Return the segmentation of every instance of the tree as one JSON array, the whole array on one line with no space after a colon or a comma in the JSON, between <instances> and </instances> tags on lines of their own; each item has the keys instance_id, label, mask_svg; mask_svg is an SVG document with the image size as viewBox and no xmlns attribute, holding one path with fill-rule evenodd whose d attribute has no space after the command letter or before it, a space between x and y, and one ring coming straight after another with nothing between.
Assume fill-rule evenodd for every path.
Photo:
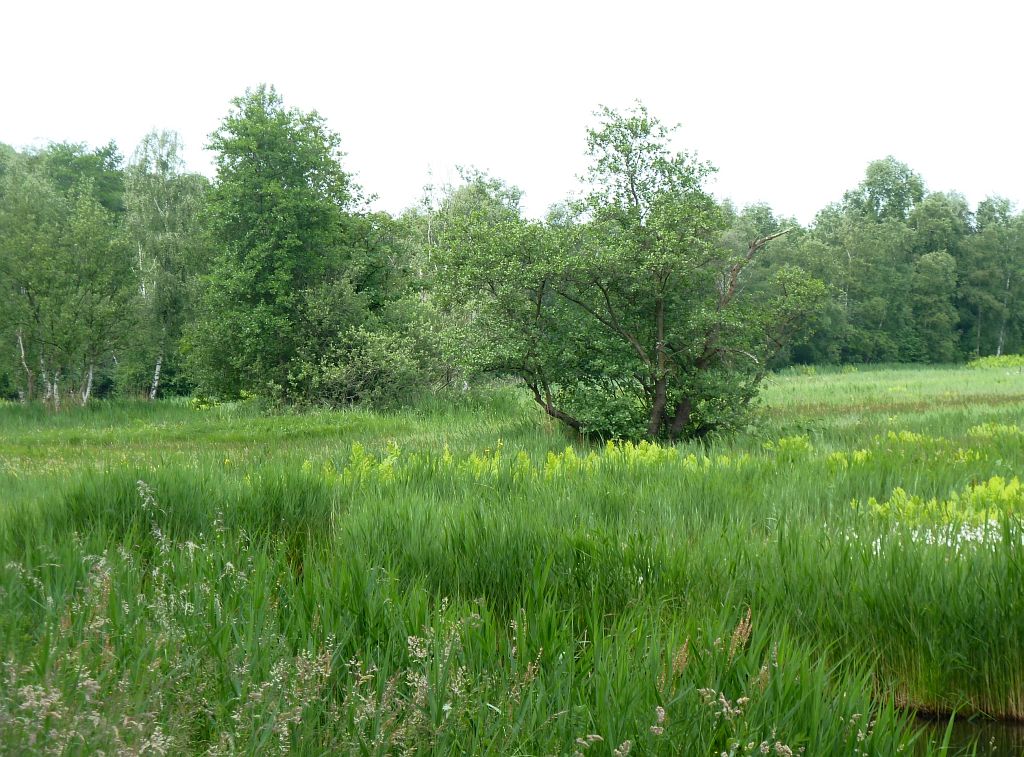
<instances>
[{"instance_id":1,"label":"tree","mask_svg":"<svg viewBox=\"0 0 1024 757\"><path fill-rule=\"evenodd\" d=\"M104 208L113 213L120 214L125 210L124 199L124 174L122 168L123 158L115 142L111 141L102 147L90 149L85 144L53 143L33 156L33 162L37 163L50 182L63 194L69 194L84 180L90 181L90 193Z\"/></svg>"},{"instance_id":2,"label":"tree","mask_svg":"<svg viewBox=\"0 0 1024 757\"><path fill-rule=\"evenodd\" d=\"M949 264L955 264L969 226L967 205L959 195L925 194L923 180L908 167L891 157L869 164L863 182L845 194L843 203L829 206L818 215L812 236L830 252L835 264L827 278L834 285L835 297L827 308L830 324L820 335L834 345L839 360L852 362L950 360L954 354L949 347L956 338L956 318L947 319L955 307L955 288L949 287ZM946 335L939 337L940 328L947 328Z\"/></svg>"},{"instance_id":3,"label":"tree","mask_svg":"<svg viewBox=\"0 0 1024 757\"><path fill-rule=\"evenodd\" d=\"M825 288L794 267L780 271L771 292L747 292L745 270L780 231L756 238L737 253L722 245L723 211L701 185L712 168L668 147L671 132L639 106L624 114L605 108L600 111L601 124L588 132L589 193L570 215L550 219L546 225L523 222L514 201L517 194L478 180L471 192L481 199L448 230L441 245L447 301L467 306L462 336L485 368L519 374L545 412L579 431L672 440L738 424L766 372L768 363L820 300Z\"/></svg>"},{"instance_id":4,"label":"tree","mask_svg":"<svg viewBox=\"0 0 1024 757\"><path fill-rule=\"evenodd\" d=\"M191 315L193 281L207 267L206 245L201 233L200 218L208 185L204 177L184 172L179 136L175 132L155 131L145 136L133 155L125 175L125 233L132 251L138 286L138 326L130 355L123 357L120 364L122 380L139 390L145 390L151 400L156 398L162 378L174 380L178 373L177 349L187 317Z\"/></svg>"},{"instance_id":5,"label":"tree","mask_svg":"<svg viewBox=\"0 0 1024 757\"><path fill-rule=\"evenodd\" d=\"M52 351L56 348L53 331L60 318L56 314L62 299L56 292L60 283L59 266L54 265L54 252L66 236L67 207L64 199L38 171L33 171L26 160L16 157L7 162L0 188L0 288L0 322L4 343L14 351L21 380L21 396L29 401L37 397L37 387L43 385L47 400L53 396L51 379L53 367Z\"/></svg>"},{"instance_id":6,"label":"tree","mask_svg":"<svg viewBox=\"0 0 1024 757\"><path fill-rule=\"evenodd\" d=\"M186 330L183 342L191 374L203 392L234 398L244 393L288 402L338 404L361 402L383 405L404 401L418 385L423 354L409 329L417 323L406 296L410 285L401 229L386 215L359 212L360 189L341 166L340 140L318 114L285 107L275 89L262 86L235 100L233 109L211 138L210 147L217 152L217 180L209 194L207 220L215 253L195 320Z\"/></svg>"},{"instance_id":7,"label":"tree","mask_svg":"<svg viewBox=\"0 0 1024 757\"><path fill-rule=\"evenodd\" d=\"M756 255L745 271L747 291L752 294L756 291L765 294L769 294L779 273L789 267L796 267L829 284L826 298L820 310L808 315L803 327L798 329L789 343L772 361L773 369L794 363L839 363L843 350L842 335L846 327L845 312L840 301L838 285L843 282L843 265L835 250L800 225L796 220L777 217L767 205L757 204L735 211L725 202L729 225L722 241L738 255L744 251L750 240L787 230L786 234L773 240L771 255Z\"/></svg>"},{"instance_id":8,"label":"tree","mask_svg":"<svg viewBox=\"0 0 1024 757\"><path fill-rule=\"evenodd\" d=\"M358 189L340 165L339 137L327 129L320 115L284 107L282 99L272 87L261 86L232 101L234 107L211 138L209 147L216 152L217 180L208 197L208 216L215 255L202 298L199 316L186 335L188 358L194 378L206 392L233 397L244 391L264 396L284 396L290 392L297 360L317 329L328 339L351 324L360 322L366 305L345 272L358 231L348 213L358 196Z\"/></svg>"},{"instance_id":9,"label":"tree","mask_svg":"<svg viewBox=\"0 0 1024 757\"><path fill-rule=\"evenodd\" d=\"M924 185L921 177L905 164L888 155L885 159L873 161L867 168L865 178L857 188L847 193L844 197L845 205L852 211L875 222L894 221L905 221L924 195Z\"/></svg>"},{"instance_id":10,"label":"tree","mask_svg":"<svg viewBox=\"0 0 1024 757\"><path fill-rule=\"evenodd\" d=\"M980 204L976 216L979 230L967 240L960 284L961 314L967 351L976 355L994 354L999 355L1021 349L1024 344L1024 320L1020 305L1024 300L1024 215L1014 215L1008 202L999 198L990 198Z\"/></svg>"},{"instance_id":11,"label":"tree","mask_svg":"<svg viewBox=\"0 0 1024 757\"><path fill-rule=\"evenodd\" d=\"M2 302L4 341L16 346L18 362L24 375L23 395L27 400L37 396L37 386L42 386L42 398L59 408L63 395L72 394L84 405L91 398L98 374L108 369L131 324L129 304L134 283L130 263L119 233L115 217L96 200L91 180L83 177L66 196L32 160L16 160L5 173L0 191L0 285L5 290Z\"/></svg>"},{"instance_id":12,"label":"tree","mask_svg":"<svg viewBox=\"0 0 1024 757\"><path fill-rule=\"evenodd\" d=\"M911 282L910 298L914 319L914 329L917 342L917 354L912 356L920 362L953 362L958 356L959 335L957 329L958 316L954 300L956 288L956 261L953 256L944 251L925 253L915 261Z\"/></svg>"},{"instance_id":13,"label":"tree","mask_svg":"<svg viewBox=\"0 0 1024 757\"><path fill-rule=\"evenodd\" d=\"M77 369L77 385L82 405L86 404L91 396L98 367L103 359L113 362L116 350L122 346L134 324L130 307L136 283L132 272L130 255L117 228L113 215L96 200L89 180L85 180L77 189L69 225L64 272L64 283L68 293L65 311L65 331L70 339L64 350L70 369Z\"/></svg>"}]
</instances>

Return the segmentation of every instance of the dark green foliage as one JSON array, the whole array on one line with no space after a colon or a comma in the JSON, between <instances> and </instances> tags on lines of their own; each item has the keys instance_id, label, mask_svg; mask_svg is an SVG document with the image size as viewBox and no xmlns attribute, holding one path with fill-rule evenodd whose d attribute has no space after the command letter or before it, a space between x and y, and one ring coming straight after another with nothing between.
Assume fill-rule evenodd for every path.
<instances>
[{"instance_id":1,"label":"dark green foliage","mask_svg":"<svg viewBox=\"0 0 1024 757\"><path fill-rule=\"evenodd\" d=\"M915 261L911 279L910 299L915 333L917 355L911 357L919 362L954 362L958 357L957 311L954 302L956 287L956 260L947 251L925 253Z\"/></svg>"},{"instance_id":2,"label":"dark green foliage","mask_svg":"<svg viewBox=\"0 0 1024 757\"><path fill-rule=\"evenodd\" d=\"M215 258L205 282L198 315L184 335L190 372L202 392L223 397L249 395L290 402L335 404L365 401L380 405L398 404L430 379L414 356L414 338L405 331L413 323L396 317L393 303L407 294L410 284L403 246L405 230L386 215L360 212L360 190L340 165L340 141L319 115L286 108L274 88L260 87L235 100L234 109L210 139L217 156L218 178L208 197L207 215Z\"/></svg>"},{"instance_id":3,"label":"dark green foliage","mask_svg":"<svg viewBox=\"0 0 1024 757\"><path fill-rule=\"evenodd\" d=\"M855 189L844 194L844 203L851 213L869 221L881 223L887 221L905 222L924 195L924 185L922 179L905 164L898 161L891 156L881 160L874 161L867 166L865 180Z\"/></svg>"},{"instance_id":4,"label":"dark green foliage","mask_svg":"<svg viewBox=\"0 0 1024 757\"><path fill-rule=\"evenodd\" d=\"M112 141L105 146L92 149L83 144L53 143L40 152L34 154L31 159L60 192L69 193L83 180L91 181L91 195L107 210L117 214L125 212L124 194L125 190L124 176L122 168L123 158L116 144Z\"/></svg>"},{"instance_id":5,"label":"dark green foliage","mask_svg":"<svg viewBox=\"0 0 1024 757\"><path fill-rule=\"evenodd\" d=\"M843 203L830 206L819 213L813 227L776 244L775 265L793 260L830 285L830 298L812 325L815 333L798 335L791 350L781 355L779 365L791 361L807 363L866 362L954 362L973 355L1000 354L1021 349L1019 306L1024 268L1024 240L1020 233L1021 224L1008 202L997 198L983 201L973 215L960 195L926 192L919 176L891 158L871 164L861 185L845 195ZM757 277L770 275L771 267L754 269ZM753 218L736 221L750 229Z\"/></svg>"},{"instance_id":6,"label":"dark green foliage","mask_svg":"<svg viewBox=\"0 0 1024 757\"><path fill-rule=\"evenodd\" d=\"M804 228L761 204L741 209L715 201L703 187L712 167L669 148L670 132L639 107L624 114L604 109L586 144L592 162L583 198L552 208L544 223L522 218L519 190L478 172L398 217L368 212L353 178L341 167L340 141L318 114L287 108L273 88L263 86L239 98L209 144L219 155L215 182L185 172L176 135L163 131L148 135L126 166L116 145L57 143L26 153L0 146L0 395L52 401L115 392L130 396L199 393L220 397L252 396L298 404L368 403L390 408L432 389L467 386L484 372L523 377L541 407L579 431L603 436L681 438L741 425L765 370L797 363L951 362L1024 350L1024 220L1006 199L988 198L973 213L960 194L928 191L918 173L891 157L869 163L863 180Z\"/></svg>"},{"instance_id":7,"label":"dark green foliage","mask_svg":"<svg viewBox=\"0 0 1024 757\"><path fill-rule=\"evenodd\" d=\"M964 352L974 356L1012 354L1024 351L1024 313L1021 306L1024 301L1024 215L1013 216L1006 201L995 197L980 204L977 215L977 231L964 244L962 271L958 293Z\"/></svg>"},{"instance_id":8,"label":"dark green foliage","mask_svg":"<svg viewBox=\"0 0 1024 757\"><path fill-rule=\"evenodd\" d=\"M215 257L201 303L199 316L187 333L188 356L194 376L203 391L226 396L238 396L242 391L263 396L283 396L291 390L291 371L308 338L303 325L326 321L323 328L332 334L359 320L364 307L352 282L345 277L353 227L347 213L355 199L351 178L340 167L339 137L327 130L320 115L285 108L274 89L261 86L234 101L234 108L211 138L210 148L217 152L217 181L209 196L207 208ZM324 296L332 288L335 296Z\"/></svg>"}]
</instances>

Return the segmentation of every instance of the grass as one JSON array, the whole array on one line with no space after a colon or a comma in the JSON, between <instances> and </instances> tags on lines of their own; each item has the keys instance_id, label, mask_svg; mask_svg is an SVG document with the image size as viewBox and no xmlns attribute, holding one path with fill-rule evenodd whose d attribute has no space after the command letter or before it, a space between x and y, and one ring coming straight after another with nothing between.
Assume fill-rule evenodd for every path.
<instances>
[{"instance_id":1,"label":"grass","mask_svg":"<svg viewBox=\"0 0 1024 757\"><path fill-rule=\"evenodd\" d=\"M779 374L767 386L760 424L735 437L673 448L580 444L549 423L513 390L502 390L388 415L357 411L267 415L243 404L196 409L185 403L104 403L54 416L35 408L0 405L0 752L260 753L718 754L947 754L912 717L915 711L1024 718L1024 569L1019 475L1024 454L1024 378L1002 369L899 369Z\"/></svg>"}]
</instances>

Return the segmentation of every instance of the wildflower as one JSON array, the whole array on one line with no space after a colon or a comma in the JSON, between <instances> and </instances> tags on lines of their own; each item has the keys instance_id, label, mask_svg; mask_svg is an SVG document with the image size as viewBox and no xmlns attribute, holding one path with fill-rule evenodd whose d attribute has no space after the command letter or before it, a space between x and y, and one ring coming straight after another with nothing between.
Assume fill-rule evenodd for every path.
<instances>
[{"instance_id":1,"label":"wildflower","mask_svg":"<svg viewBox=\"0 0 1024 757\"><path fill-rule=\"evenodd\" d=\"M415 636L409 636L407 639L407 643L410 655L418 659L427 659L428 653L425 640Z\"/></svg>"}]
</instances>

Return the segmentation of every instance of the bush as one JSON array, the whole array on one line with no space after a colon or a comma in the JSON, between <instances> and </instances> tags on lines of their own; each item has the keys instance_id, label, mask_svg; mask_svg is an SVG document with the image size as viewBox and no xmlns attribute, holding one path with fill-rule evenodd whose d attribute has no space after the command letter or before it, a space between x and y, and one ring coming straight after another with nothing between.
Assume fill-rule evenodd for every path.
<instances>
[{"instance_id":1,"label":"bush","mask_svg":"<svg viewBox=\"0 0 1024 757\"><path fill-rule=\"evenodd\" d=\"M314 364L305 363L295 377L297 383L306 385L305 397L309 403L336 406L362 403L377 409L388 409L408 404L412 399L426 388L424 371L417 356L413 339L404 335L386 331L373 331L360 327L347 332L341 345L333 349Z\"/></svg>"},{"instance_id":2,"label":"bush","mask_svg":"<svg viewBox=\"0 0 1024 757\"><path fill-rule=\"evenodd\" d=\"M998 356L987 356L974 359L967 364L968 368L978 369L985 368L1013 368L1024 369L1024 355L1002 355Z\"/></svg>"}]
</instances>

